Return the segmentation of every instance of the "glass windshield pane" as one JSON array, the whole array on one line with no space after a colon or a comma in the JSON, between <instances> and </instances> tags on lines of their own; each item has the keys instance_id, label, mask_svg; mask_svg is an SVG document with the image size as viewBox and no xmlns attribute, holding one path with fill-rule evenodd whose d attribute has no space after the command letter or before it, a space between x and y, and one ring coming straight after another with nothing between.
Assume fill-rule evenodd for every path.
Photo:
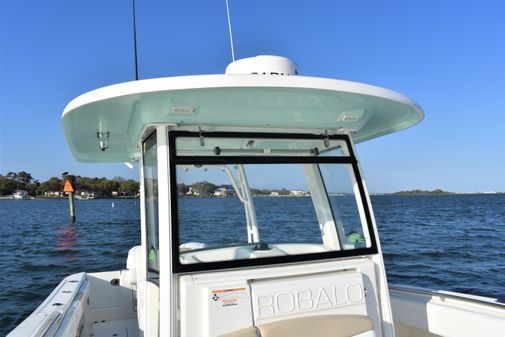
<instances>
[{"instance_id":1,"label":"glass windshield pane","mask_svg":"<svg viewBox=\"0 0 505 337\"><path fill-rule=\"evenodd\" d=\"M183 249L191 248L188 242L199 242L208 249L233 245L241 245L256 241L248 236L248 225L245 207L239 196L230 180L230 174L238 181L238 171L235 165L210 165L202 167L177 167L178 184L179 234ZM257 225L260 231L260 240L269 243L308 243L323 244L317 218L304 177L302 165L282 164L273 166L269 165L252 164L244 166L244 170L248 176ZM276 171L290 178L275 182L266 178L264 172L268 169ZM300 182L295 185L293 181Z\"/></svg>"},{"instance_id":2,"label":"glass windshield pane","mask_svg":"<svg viewBox=\"0 0 505 337\"><path fill-rule=\"evenodd\" d=\"M315 156L326 153L331 150L331 156L340 156L344 155L345 142L341 140L331 139L324 140L322 139L284 139L252 138L231 138L209 137L197 138L185 137L176 139L177 156L182 156Z\"/></svg>"},{"instance_id":3,"label":"glass windshield pane","mask_svg":"<svg viewBox=\"0 0 505 337\"><path fill-rule=\"evenodd\" d=\"M362 247L370 247L371 243L368 236L368 232L364 228L362 224L366 223L366 218L362 209L360 210L361 203L356 183L352 180L352 169L351 165L338 165L320 164L319 166L329 198L336 226L339 232L339 236L340 244L343 249L352 249Z\"/></svg>"},{"instance_id":4,"label":"glass windshield pane","mask_svg":"<svg viewBox=\"0 0 505 337\"><path fill-rule=\"evenodd\" d=\"M345 251L372 247L372 244L359 187L355 177L352 157L343 139L300 139L227 137L177 137L175 141L175 172L177 203L176 221L178 234L179 264L190 264L242 260ZM273 160L272 156L283 158Z\"/></svg>"}]
</instances>

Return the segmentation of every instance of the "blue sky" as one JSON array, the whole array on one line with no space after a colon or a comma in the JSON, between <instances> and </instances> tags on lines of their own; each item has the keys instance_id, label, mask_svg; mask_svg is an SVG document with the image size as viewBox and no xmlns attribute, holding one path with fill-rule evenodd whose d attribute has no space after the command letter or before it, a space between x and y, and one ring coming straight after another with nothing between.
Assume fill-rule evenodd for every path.
<instances>
[{"instance_id":1,"label":"blue sky","mask_svg":"<svg viewBox=\"0 0 505 337\"><path fill-rule=\"evenodd\" d=\"M385 87L410 96L424 108L427 117L422 123L408 130L358 145L358 153L371 192L387 192L414 188L429 189L439 188L459 192L505 190L505 1L348 1L230 0L236 58L267 54L286 56L297 62L301 74L357 81ZM74 161L66 145L61 128L61 112L71 99L92 89L134 79L131 2L124 0L50 1L1 1L0 78L0 173L25 170L41 181L66 171L81 175L138 178L138 169L129 170L125 165L85 164ZM137 0L137 19L140 79L191 74L222 73L231 59L224 0L155 1Z\"/></svg>"}]
</instances>

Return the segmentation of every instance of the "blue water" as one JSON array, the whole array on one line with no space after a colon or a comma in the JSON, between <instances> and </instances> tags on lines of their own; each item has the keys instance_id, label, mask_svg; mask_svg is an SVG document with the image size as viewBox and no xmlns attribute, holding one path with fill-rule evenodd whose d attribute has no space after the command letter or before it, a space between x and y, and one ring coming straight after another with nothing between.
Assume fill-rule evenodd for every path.
<instances>
[{"instance_id":1,"label":"blue water","mask_svg":"<svg viewBox=\"0 0 505 337\"><path fill-rule=\"evenodd\" d=\"M241 243L247 243L247 226L244 214L244 206L238 198L182 198L179 202L179 210L181 214L179 219L180 235L180 242L189 242L193 241L202 242L210 247ZM317 219L311 199L307 197L299 198L288 198L256 197L254 201L258 226L261 232L261 240L271 243L303 242L322 243L321 233L317 224ZM297 219L296 223L291 219Z\"/></svg>"},{"instance_id":2,"label":"blue water","mask_svg":"<svg viewBox=\"0 0 505 337\"><path fill-rule=\"evenodd\" d=\"M380 236L389 282L414 285L474 294L505 299L505 194L497 195L416 196L386 196L376 197L372 199Z\"/></svg>"},{"instance_id":3,"label":"blue water","mask_svg":"<svg viewBox=\"0 0 505 337\"><path fill-rule=\"evenodd\" d=\"M111 200L103 200L75 201L77 223L73 225L69 224L68 200L0 200L0 336L4 336L33 311L65 276L81 271L91 272L95 271L116 270L125 266L128 248L140 244L140 235L139 200L114 200L114 209Z\"/></svg>"},{"instance_id":4,"label":"blue water","mask_svg":"<svg viewBox=\"0 0 505 337\"><path fill-rule=\"evenodd\" d=\"M0 307L0 336L5 335L33 311L65 276L82 271L92 272L124 268L129 247L140 244L139 200L100 200L76 201L77 224L71 226L68 221L68 202L64 200L32 200L20 201L0 200ZM372 200L385 259L389 282L456 291L505 299L505 195L452 195L448 196L373 196ZM194 227L187 230L201 233L203 242L218 242L215 223L224 219L241 223L242 219L226 217L226 204L232 199L221 199L224 206L218 211L210 212L209 199L193 199L192 203L199 203L191 210L194 217L207 219L208 226L204 232ZM309 198L259 198L254 201L264 208L278 209L283 202L301 203L295 207L300 217L311 218L315 215L302 206ZM259 223L269 224L271 228L282 221L282 213L275 218L259 216ZM284 227L285 235L296 239L303 226Z\"/></svg>"}]
</instances>

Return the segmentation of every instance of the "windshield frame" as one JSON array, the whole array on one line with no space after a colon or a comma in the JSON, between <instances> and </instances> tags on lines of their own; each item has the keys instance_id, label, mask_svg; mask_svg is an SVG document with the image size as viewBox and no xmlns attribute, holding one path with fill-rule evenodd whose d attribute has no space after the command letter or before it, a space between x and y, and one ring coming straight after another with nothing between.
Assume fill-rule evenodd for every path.
<instances>
[{"instance_id":1,"label":"windshield frame","mask_svg":"<svg viewBox=\"0 0 505 337\"><path fill-rule=\"evenodd\" d=\"M345 135L319 135L288 133L209 132L173 131L168 131L169 149L169 159L171 222L172 241L171 245L172 265L173 273L181 273L251 267L290 263L327 260L331 259L378 254L378 250L375 232L373 225L370 209L358 165L349 136ZM311 253L307 253L296 255L276 256L253 259L246 259L185 264L180 263L179 220L176 169L178 165L214 165L238 164L347 164L351 165L357 184L369 234L371 242L371 246L349 250L345 250ZM212 137L225 138L266 138L275 139L322 140L327 137L331 140L340 140L345 142L350 156L278 156L187 156L177 155L176 139L182 137L200 138L202 135L203 139Z\"/></svg>"}]
</instances>

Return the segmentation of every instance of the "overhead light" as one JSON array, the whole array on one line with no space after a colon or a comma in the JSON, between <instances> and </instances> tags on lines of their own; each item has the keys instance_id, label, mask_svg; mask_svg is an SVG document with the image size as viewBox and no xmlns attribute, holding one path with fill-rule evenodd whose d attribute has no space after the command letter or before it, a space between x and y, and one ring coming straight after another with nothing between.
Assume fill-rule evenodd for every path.
<instances>
[{"instance_id":1,"label":"overhead light","mask_svg":"<svg viewBox=\"0 0 505 337\"><path fill-rule=\"evenodd\" d=\"M340 121L347 122L358 122L361 118L362 117L361 115L349 114L345 113L341 115L338 120Z\"/></svg>"},{"instance_id":2,"label":"overhead light","mask_svg":"<svg viewBox=\"0 0 505 337\"><path fill-rule=\"evenodd\" d=\"M355 109L350 111L346 111L341 114L338 119L338 121L350 123L354 123L359 121L363 118L365 113L364 109L360 108L361 109Z\"/></svg>"},{"instance_id":3,"label":"overhead light","mask_svg":"<svg viewBox=\"0 0 505 337\"><path fill-rule=\"evenodd\" d=\"M101 150L102 151L106 151L104 150L108 149L109 143L109 132L98 132L96 133L98 140L99 138L99 146Z\"/></svg>"},{"instance_id":4,"label":"overhead light","mask_svg":"<svg viewBox=\"0 0 505 337\"><path fill-rule=\"evenodd\" d=\"M198 111L198 107L196 106L173 106L170 108L170 112L174 114L185 115L193 115L197 113Z\"/></svg>"}]
</instances>

